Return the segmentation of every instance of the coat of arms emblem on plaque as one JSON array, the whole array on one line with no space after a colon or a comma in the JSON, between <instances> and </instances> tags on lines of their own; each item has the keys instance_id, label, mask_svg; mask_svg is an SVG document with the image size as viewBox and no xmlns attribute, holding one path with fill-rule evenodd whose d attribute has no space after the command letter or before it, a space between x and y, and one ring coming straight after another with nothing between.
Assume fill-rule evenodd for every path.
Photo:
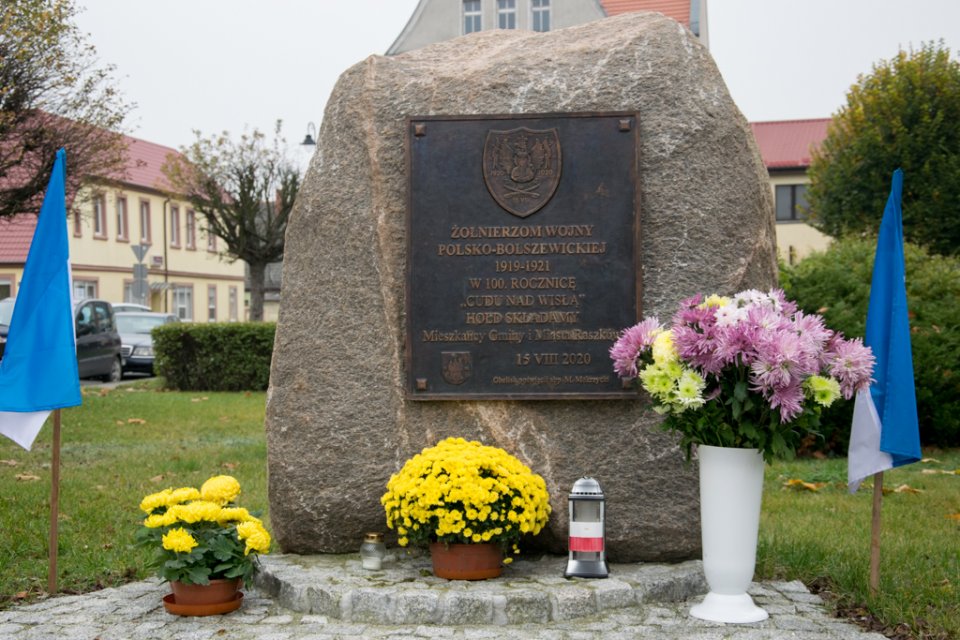
<instances>
[{"instance_id":1,"label":"coat of arms emblem on plaque","mask_svg":"<svg viewBox=\"0 0 960 640\"><path fill-rule=\"evenodd\" d=\"M554 194L559 183L562 161L560 142L557 129L537 130L521 127L504 131L490 129L485 142L483 156L483 173L486 186L495 201L509 213L522 218L528 217L545 206Z\"/></svg>"},{"instance_id":2,"label":"coat of arms emblem on plaque","mask_svg":"<svg viewBox=\"0 0 960 640\"><path fill-rule=\"evenodd\" d=\"M458 385L462 384L471 377L473 368L472 357L471 352L441 352L442 362L442 377L448 383L454 385Z\"/></svg>"}]
</instances>

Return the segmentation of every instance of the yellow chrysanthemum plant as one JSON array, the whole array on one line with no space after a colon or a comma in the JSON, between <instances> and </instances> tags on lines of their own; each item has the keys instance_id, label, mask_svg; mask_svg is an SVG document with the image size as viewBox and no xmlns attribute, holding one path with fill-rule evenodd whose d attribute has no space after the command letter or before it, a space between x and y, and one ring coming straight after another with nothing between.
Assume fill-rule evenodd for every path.
<instances>
[{"instance_id":1,"label":"yellow chrysanthemum plant","mask_svg":"<svg viewBox=\"0 0 960 640\"><path fill-rule=\"evenodd\" d=\"M182 582L188 584L208 584L210 580L240 578L250 585L256 566L257 554L269 552L271 539L261 520L253 516L244 508L236 506L235 501L241 491L239 482L231 476L219 475L208 479L199 490L193 487L171 488L144 497L139 508L147 514L137 538L140 544L157 547L157 554L154 563L164 580Z\"/></svg>"},{"instance_id":2,"label":"yellow chrysanthemum plant","mask_svg":"<svg viewBox=\"0 0 960 640\"><path fill-rule=\"evenodd\" d=\"M388 528L396 530L399 545L441 543L497 543L506 554L519 552L518 542L525 534L536 535L545 526L551 511L545 481L517 459L502 449L459 438L449 438L423 451L407 461L399 472L391 477L381 501L385 509ZM510 563L509 555L504 562Z\"/></svg>"}]
</instances>

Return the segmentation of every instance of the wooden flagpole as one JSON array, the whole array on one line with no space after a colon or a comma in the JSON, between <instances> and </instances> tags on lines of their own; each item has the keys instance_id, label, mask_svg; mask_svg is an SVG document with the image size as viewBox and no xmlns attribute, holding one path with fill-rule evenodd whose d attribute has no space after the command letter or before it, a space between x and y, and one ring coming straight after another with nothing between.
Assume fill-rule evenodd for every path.
<instances>
[{"instance_id":1,"label":"wooden flagpole","mask_svg":"<svg viewBox=\"0 0 960 640\"><path fill-rule=\"evenodd\" d=\"M879 588L880 539L881 523L882 490L883 484L883 472L881 471L874 474L871 536L870 567L869 586L870 596L875 596Z\"/></svg>"},{"instance_id":2,"label":"wooden flagpole","mask_svg":"<svg viewBox=\"0 0 960 640\"><path fill-rule=\"evenodd\" d=\"M59 490L60 470L60 444L61 410L55 408L54 413L52 468L51 481L51 498L50 521L49 546L48 593L53 594L57 592L57 567L58 545Z\"/></svg>"}]
</instances>

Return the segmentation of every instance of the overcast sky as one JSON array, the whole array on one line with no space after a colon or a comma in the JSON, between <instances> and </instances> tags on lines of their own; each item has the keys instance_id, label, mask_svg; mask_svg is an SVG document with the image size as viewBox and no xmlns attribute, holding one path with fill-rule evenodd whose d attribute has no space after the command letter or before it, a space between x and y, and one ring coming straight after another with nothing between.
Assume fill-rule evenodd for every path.
<instances>
[{"instance_id":1,"label":"overcast sky","mask_svg":"<svg viewBox=\"0 0 960 640\"><path fill-rule=\"evenodd\" d=\"M276 119L283 119L285 136L293 149L301 141L310 121L319 126L324 105L340 73L372 54L383 54L404 27L418 0L75 0L86 9L77 20L104 63L113 63L122 93L138 105L128 121L133 136L176 148L192 142L194 128L208 135L225 130L238 134L247 126L270 132ZM709 0L709 45L736 104L750 121L829 117L843 105L847 89L878 60L892 58L900 48L918 48L923 41L942 40L954 53L960 46L960 0Z\"/></svg>"}]
</instances>

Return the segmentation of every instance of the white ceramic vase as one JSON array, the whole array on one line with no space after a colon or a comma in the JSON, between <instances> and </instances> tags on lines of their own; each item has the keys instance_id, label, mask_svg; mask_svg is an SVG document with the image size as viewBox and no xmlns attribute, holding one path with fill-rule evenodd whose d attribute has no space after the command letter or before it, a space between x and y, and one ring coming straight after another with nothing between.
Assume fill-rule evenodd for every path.
<instances>
[{"instance_id":1,"label":"white ceramic vase","mask_svg":"<svg viewBox=\"0 0 960 640\"><path fill-rule=\"evenodd\" d=\"M691 615L705 620L727 623L748 623L766 620L768 613L756 605L746 592L753 578L763 486L764 461L758 450L707 446L698 446L699 465L703 559L704 573L710 590L703 601L690 609Z\"/></svg>"}]
</instances>

